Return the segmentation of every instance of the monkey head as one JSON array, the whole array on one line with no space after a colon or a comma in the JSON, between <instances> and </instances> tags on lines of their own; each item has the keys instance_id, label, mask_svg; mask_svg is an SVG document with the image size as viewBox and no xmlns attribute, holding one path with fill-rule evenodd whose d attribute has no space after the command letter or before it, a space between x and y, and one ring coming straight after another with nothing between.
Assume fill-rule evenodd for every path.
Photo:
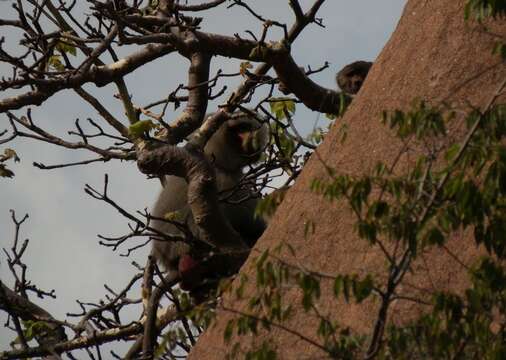
<instances>
[{"instance_id":1,"label":"monkey head","mask_svg":"<svg viewBox=\"0 0 506 360\"><path fill-rule=\"evenodd\" d=\"M336 76L336 80L337 84L343 92L350 94L356 94L360 89L373 63L365 61L357 61L347 65L338 72Z\"/></svg>"},{"instance_id":2,"label":"monkey head","mask_svg":"<svg viewBox=\"0 0 506 360\"><path fill-rule=\"evenodd\" d=\"M229 172L235 172L239 171L244 167L258 161L269 140L269 132L267 124L261 122L250 115L241 112L236 113L217 130L209 140L204 149L204 153L211 158L215 165Z\"/></svg>"}]
</instances>

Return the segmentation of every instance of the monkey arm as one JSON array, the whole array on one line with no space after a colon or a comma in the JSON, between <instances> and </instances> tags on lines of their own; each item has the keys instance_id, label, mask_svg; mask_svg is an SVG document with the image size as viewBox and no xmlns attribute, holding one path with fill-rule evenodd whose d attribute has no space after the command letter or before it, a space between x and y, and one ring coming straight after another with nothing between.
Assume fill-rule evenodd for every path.
<instances>
[{"instance_id":1,"label":"monkey arm","mask_svg":"<svg viewBox=\"0 0 506 360\"><path fill-rule=\"evenodd\" d=\"M165 145L151 150L148 146L138 144L138 157L137 164L142 173L161 176L166 175L173 175L182 177L188 182L188 202L193 215L198 238L215 248L220 252L232 253L245 255L249 252L249 248L239 234L232 227L223 214L219 205L213 169L202 153L170 145Z\"/></svg>"}]
</instances>

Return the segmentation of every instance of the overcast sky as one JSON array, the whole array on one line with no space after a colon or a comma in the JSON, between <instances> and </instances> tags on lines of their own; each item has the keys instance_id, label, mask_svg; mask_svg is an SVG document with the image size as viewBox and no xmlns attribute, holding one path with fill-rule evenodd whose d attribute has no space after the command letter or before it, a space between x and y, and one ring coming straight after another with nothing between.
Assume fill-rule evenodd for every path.
<instances>
[{"instance_id":1,"label":"overcast sky","mask_svg":"<svg viewBox=\"0 0 506 360\"><path fill-rule=\"evenodd\" d=\"M104 296L104 282L117 290L122 289L135 271L131 264L132 260L144 265L148 249L139 250L129 258L119 256L125 249L114 252L99 245L97 234L108 236L122 235L128 232L127 221L111 207L86 195L83 190L86 183L102 189L104 174L109 174L109 195L121 205L132 211L144 209L152 204L160 188L159 181L148 179L138 171L134 162L114 162L46 171L35 168L31 164L38 161L48 165L94 158L94 154L74 151L27 140L17 140L0 147L0 153L7 147L15 149L22 160L17 164L7 164L17 175L12 179L0 178L0 248L11 248L14 228L8 209L15 209L19 218L27 213L31 216L22 228L22 239L29 238L30 244L24 259L29 266L28 278L44 289L56 289L56 300L44 301L32 298L59 319L63 319L66 312L79 312L75 299L94 302ZM292 52L298 64L317 68L328 60L330 69L312 78L321 85L335 89L334 77L337 70L356 59L374 61L395 28L404 4L405 0L360 0L346 1L328 0L318 14L324 19L325 29L311 24L295 42ZM149 64L125 78L135 103L141 105L164 97L181 83L186 83L187 63L174 53ZM96 112L69 90L56 94L41 106L33 108L33 118L38 125L66 138L76 119L97 118ZM214 10L204 17L201 30L230 35L250 30L259 35L262 26L240 7ZM287 1L249 0L249 4L268 18L292 25L293 18ZM116 90L110 86L99 89L85 87L99 98L117 118L123 118L120 104L112 97ZM297 125L305 133L317 121L326 122L325 118L298 105L296 116ZM212 74L220 68L227 72L238 72L240 62L214 57L212 67ZM0 256L0 277L9 287L13 284L3 252ZM12 1L0 1L0 17L12 19L15 15L11 7ZM0 327L0 350L5 350L13 337L13 333ZM14 47L17 40L11 29L3 27L0 35L6 37L8 47ZM224 96L209 104L210 112L230 95L229 91ZM0 63L0 76L10 76L10 68ZM5 116L0 114L0 131L9 128ZM227 80L228 89L234 89L239 80ZM87 2L79 1L80 10L75 15L82 14ZM304 8L309 7L313 0L300 0ZM176 114L170 110L165 120L169 121ZM120 51L124 55L133 52L132 47ZM3 325L5 318L2 312L0 319ZM188 1L192 4L204 1Z\"/></svg>"}]
</instances>

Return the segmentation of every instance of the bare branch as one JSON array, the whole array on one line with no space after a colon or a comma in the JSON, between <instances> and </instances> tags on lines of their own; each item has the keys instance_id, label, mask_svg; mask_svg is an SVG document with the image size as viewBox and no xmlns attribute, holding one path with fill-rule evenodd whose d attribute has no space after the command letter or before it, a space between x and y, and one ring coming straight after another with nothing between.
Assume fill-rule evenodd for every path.
<instances>
[{"instance_id":1,"label":"bare branch","mask_svg":"<svg viewBox=\"0 0 506 360\"><path fill-rule=\"evenodd\" d=\"M192 5L188 5L180 4L178 3L174 4L174 9L180 11L187 11L194 12L206 10L216 7L220 5L226 1L227 0L214 0L212 1L207 2L200 4Z\"/></svg>"},{"instance_id":2,"label":"bare branch","mask_svg":"<svg viewBox=\"0 0 506 360\"><path fill-rule=\"evenodd\" d=\"M47 99L61 90L80 87L86 83L93 82L99 87L104 86L120 78L147 63L174 51L174 48L170 45L147 45L145 48L130 55L114 63L107 65L92 67L85 73L78 73L67 78L49 79L45 80L29 79L25 82L26 85L31 84L39 85L39 89L1 100L0 101L0 112L4 112L8 110L18 109L24 106L31 105L40 105Z\"/></svg>"}]
</instances>

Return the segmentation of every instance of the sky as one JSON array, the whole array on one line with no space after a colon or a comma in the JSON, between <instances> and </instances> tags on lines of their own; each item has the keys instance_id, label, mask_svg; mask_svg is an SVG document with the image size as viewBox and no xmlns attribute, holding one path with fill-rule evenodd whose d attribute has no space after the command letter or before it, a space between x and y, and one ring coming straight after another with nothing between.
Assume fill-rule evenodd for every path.
<instances>
[{"instance_id":1,"label":"sky","mask_svg":"<svg viewBox=\"0 0 506 360\"><path fill-rule=\"evenodd\" d=\"M160 189L158 180L150 180L138 171L135 163L114 161L106 163L52 170L40 170L32 166L33 161L48 165L79 161L96 157L90 153L61 148L27 139L17 139L9 144L0 145L0 154L7 147L15 149L21 159L20 163L8 163L8 167L16 173L13 179L0 178L0 248L11 248L15 229L10 217L10 209L15 210L19 219L29 213L29 218L21 228L21 240L28 238L30 242L23 260L29 265L27 277L43 289L56 291L57 298L49 300L32 299L57 318L64 319L66 312L79 312L76 300L95 302L105 295L104 283L116 290L121 290L137 270L132 266L132 260L144 265L149 250L147 246L127 258L120 256L127 247L114 251L100 245L97 235L118 236L128 232L128 222L113 208L88 196L84 191L85 183L102 190L104 174L109 174L109 195L119 204L132 212L151 207ZM318 13L323 19L325 28L312 25L305 29L292 48L293 57L299 65L318 68L327 60L330 64L329 69L312 77L319 85L335 89L335 73L345 65L357 60L374 61L394 30L406 0L359 0L347 1L327 0ZM147 65L125 78L134 102L141 105L163 98L180 84L186 83L187 63L174 53ZM99 120L93 109L69 90L58 93L39 107L32 107L33 120L40 126L68 139L73 139L66 133L74 128L74 121L78 118L83 122L88 118ZM257 34L261 33L263 26L241 7L214 10L207 13L201 25L203 31L232 35L236 33L246 36L245 31L250 30ZM251 0L246 2L268 18L289 24L293 24L293 17L287 1ZM117 118L124 118L120 103L112 97L116 90L111 86L98 89L88 85L86 89L93 93ZM302 133L307 133L317 121L324 126L325 117L298 104L295 121ZM220 57L213 57L211 74L222 68L224 72L238 72L240 62ZM14 284L4 255L0 252L0 279L9 286ZM15 48L18 34L9 28L3 27L0 34L6 38L6 48ZM15 334L1 326L0 331L0 350L6 350ZM0 1L0 18L12 19L15 15L11 7L12 1ZM224 96L210 103L208 108L211 112L230 95L227 91ZM76 17L84 16L87 2L79 0ZM9 128L6 115L0 113L0 131ZM0 76L9 76L10 68L0 63ZM240 81L227 79L228 90L234 89ZM164 120L169 122L179 113L171 109ZM135 48L128 47L119 50L122 55L130 54ZM300 0L305 10L312 4L313 0ZM279 39L280 33L273 33L271 39ZM6 317L0 312L0 321L5 322ZM14 113L20 116L26 111L21 110ZM187 1L193 5L204 1ZM8 94L0 92L0 98L5 98Z\"/></svg>"}]
</instances>

